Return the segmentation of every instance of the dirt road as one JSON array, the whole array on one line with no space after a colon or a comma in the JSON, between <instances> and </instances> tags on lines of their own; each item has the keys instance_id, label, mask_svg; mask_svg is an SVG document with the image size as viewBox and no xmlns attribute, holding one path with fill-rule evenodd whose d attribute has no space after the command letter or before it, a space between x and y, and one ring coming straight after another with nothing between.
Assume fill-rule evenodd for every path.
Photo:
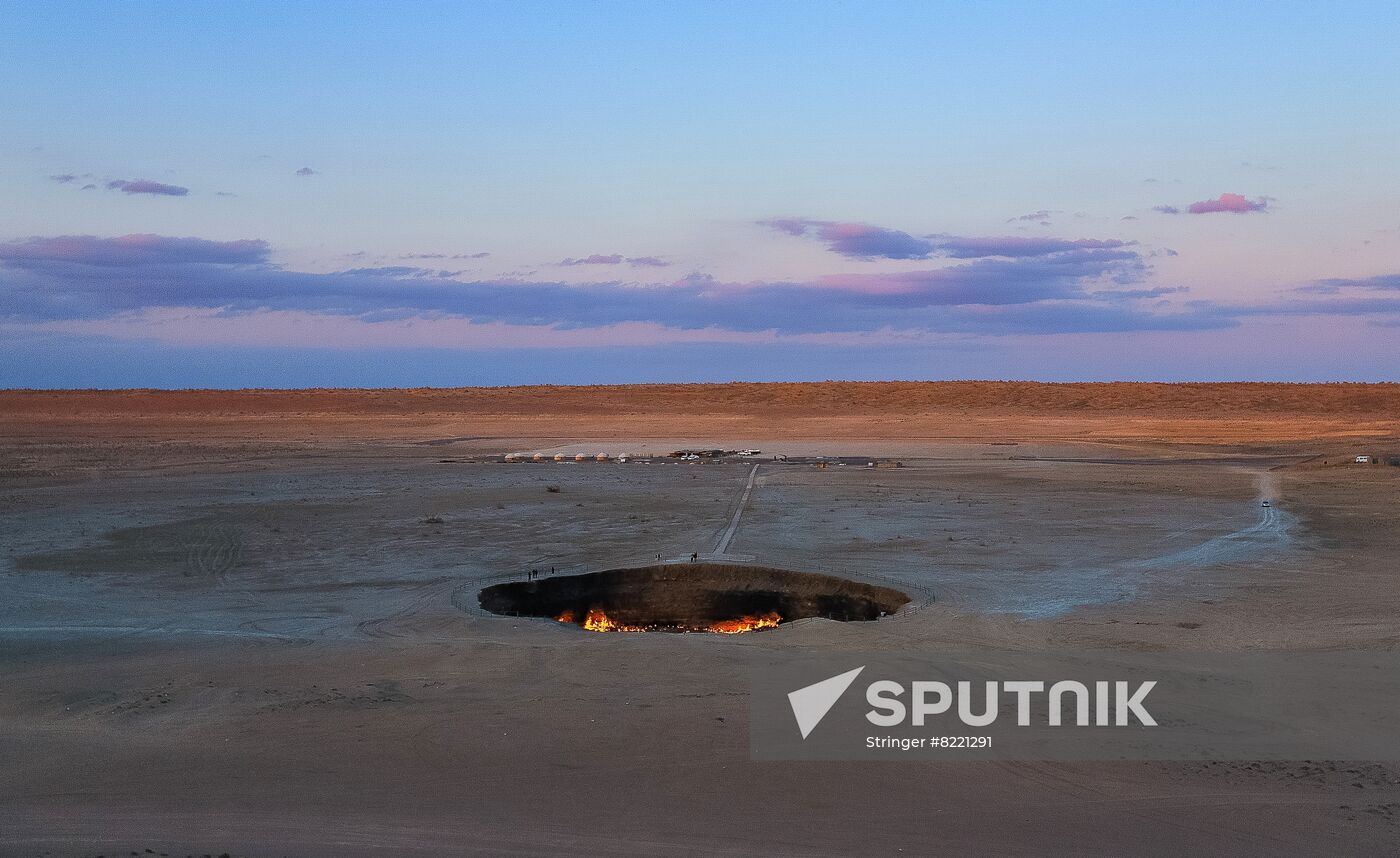
<instances>
[{"instance_id":1,"label":"dirt road","mask_svg":"<svg viewBox=\"0 0 1400 858\"><path fill-rule=\"evenodd\" d=\"M719 561L736 560L742 558L732 557L727 553L730 544L738 530L744 512L750 500L759 470L760 465L755 463L750 470L746 483L741 493L734 512L727 526L716 543L714 550L710 554L708 558Z\"/></svg>"}]
</instances>

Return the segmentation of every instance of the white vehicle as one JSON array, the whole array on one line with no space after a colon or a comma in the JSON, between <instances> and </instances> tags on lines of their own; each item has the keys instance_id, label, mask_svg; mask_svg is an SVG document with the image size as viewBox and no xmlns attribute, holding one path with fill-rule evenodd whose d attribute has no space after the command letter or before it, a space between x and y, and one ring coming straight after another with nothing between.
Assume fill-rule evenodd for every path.
<instances>
[{"instance_id":1,"label":"white vehicle","mask_svg":"<svg viewBox=\"0 0 1400 858\"><path fill-rule=\"evenodd\" d=\"M739 455L744 456L755 456L760 455L762 451L757 449L748 449L739 451Z\"/></svg>"}]
</instances>

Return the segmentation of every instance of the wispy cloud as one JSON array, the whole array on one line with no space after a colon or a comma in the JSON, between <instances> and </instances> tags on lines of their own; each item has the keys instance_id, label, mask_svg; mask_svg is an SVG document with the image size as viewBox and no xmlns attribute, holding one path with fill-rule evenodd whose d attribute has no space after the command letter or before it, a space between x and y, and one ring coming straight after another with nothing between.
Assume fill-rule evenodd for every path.
<instances>
[{"instance_id":1,"label":"wispy cloud","mask_svg":"<svg viewBox=\"0 0 1400 858\"><path fill-rule=\"evenodd\" d=\"M1366 317L1371 324L1386 326L1400 325L1400 272L1360 278L1324 278L1286 290L1276 298L1234 306L1229 311L1237 317L1277 316Z\"/></svg>"},{"instance_id":2,"label":"wispy cloud","mask_svg":"<svg viewBox=\"0 0 1400 858\"><path fill-rule=\"evenodd\" d=\"M1100 282L1126 284L1140 282L1146 271L1146 265L1136 253L1129 251L1094 249L1080 249L1050 257L1028 257L1017 259L979 259L973 262L934 270L830 275L820 278L818 282L825 286L859 293L877 301L910 306L1025 304L1039 301L1085 298L1088 285Z\"/></svg>"},{"instance_id":3,"label":"wispy cloud","mask_svg":"<svg viewBox=\"0 0 1400 858\"><path fill-rule=\"evenodd\" d=\"M860 223L790 218L778 218L759 222L763 225L792 236L810 235L825 243L832 252L853 258L928 259L935 248L934 244L926 239L918 238L902 231Z\"/></svg>"},{"instance_id":4,"label":"wispy cloud","mask_svg":"<svg viewBox=\"0 0 1400 858\"><path fill-rule=\"evenodd\" d=\"M1020 257L1041 256L1083 250L1098 250L1124 248L1134 243L1113 239L1073 239L1039 238L1008 236L1004 237L964 237L940 235L931 237L938 255L961 259L993 257Z\"/></svg>"},{"instance_id":5,"label":"wispy cloud","mask_svg":"<svg viewBox=\"0 0 1400 858\"><path fill-rule=\"evenodd\" d=\"M555 264L562 266L597 265L620 265L625 263L634 266L657 267L665 267L671 264L655 256L631 257L626 257L620 254L594 254L586 257L576 258L566 258Z\"/></svg>"},{"instance_id":6,"label":"wispy cloud","mask_svg":"<svg viewBox=\"0 0 1400 858\"><path fill-rule=\"evenodd\" d=\"M1331 278L1319 280L1298 288L1299 292L1319 294L1338 294L1344 291L1400 291L1400 274L1387 274L1363 278Z\"/></svg>"},{"instance_id":7,"label":"wispy cloud","mask_svg":"<svg viewBox=\"0 0 1400 858\"><path fill-rule=\"evenodd\" d=\"M0 242L0 264L31 268L48 264L66 264L103 267L126 266L235 265L267 264L270 253L269 243L261 240L241 240L222 242L190 237L172 237L150 234L133 234L117 237L103 238L87 235L35 237L19 241Z\"/></svg>"},{"instance_id":8,"label":"wispy cloud","mask_svg":"<svg viewBox=\"0 0 1400 858\"><path fill-rule=\"evenodd\" d=\"M139 194L169 196L184 196L189 193L189 189L185 187L143 179L135 180L114 180L107 182L107 188L121 191L126 194Z\"/></svg>"},{"instance_id":9,"label":"wispy cloud","mask_svg":"<svg viewBox=\"0 0 1400 858\"><path fill-rule=\"evenodd\" d=\"M307 166L305 166L295 171L295 175L304 177L307 176L317 175L319 172Z\"/></svg>"},{"instance_id":10,"label":"wispy cloud","mask_svg":"<svg viewBox=\"0 0 1400 858\"><path fill-rule=\"evenodd\" d=\"M563 266L592 265L615 265L620 264L624 261L624 257L619 254L610 254L606 255L598 254L594 254L589 256L580 258L565 258L556 264Z\"/></svg>"},{"instance_id":11,"label":"wispy cloud","mask_svg":"<svg viewBox=\"0 0 1400 858\"><path fill-rule=\"evenodd\" d=\"M916 236L902 231L859 223L821 221L806 219L781 218L759 222L772 229L789 235L811 237L825 243L830 251L850 258L869 259L921 260L941 257L959 259L1042 256L1085 249L1110 249L1126 247L1129 243L1113 239L1080 239L1036 238L1020 236L967 237L943 234Z\"/></svg>"},{"instance_id":12,"label":"wispy cloud","mask_svg":"<svg viewBox=\"0 0 1400 858\"><path fill-rule=\"evenodd\" d=\"M1057 211L1043 209L1007 219L1006 223L1025 222L1033 222L1043 225L1049 225L1052 215L1060 213Z\"/></svg>"}]
</instances>

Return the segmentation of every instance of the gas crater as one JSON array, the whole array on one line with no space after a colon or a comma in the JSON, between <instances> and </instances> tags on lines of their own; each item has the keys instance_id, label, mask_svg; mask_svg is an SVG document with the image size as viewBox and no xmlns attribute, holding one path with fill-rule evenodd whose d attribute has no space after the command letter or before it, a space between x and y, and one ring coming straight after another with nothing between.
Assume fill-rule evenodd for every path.
<instances>
[{"instance_id":1,"label":"gas crater","mask_svg":"<svg viewBox=\"0 0 1400 858\"><path fill-rule=\"evenodd\" d=\"M826 575L750 565L706 563L679 563L654 565L491 585L478 594L482 609L502 615L546 618L598 632L703 632L734 634L770 628L800 619L819 617L840 621L872 621L895 612L911 600L906 594L894 589Z\"/></svg>"}]
</instances>

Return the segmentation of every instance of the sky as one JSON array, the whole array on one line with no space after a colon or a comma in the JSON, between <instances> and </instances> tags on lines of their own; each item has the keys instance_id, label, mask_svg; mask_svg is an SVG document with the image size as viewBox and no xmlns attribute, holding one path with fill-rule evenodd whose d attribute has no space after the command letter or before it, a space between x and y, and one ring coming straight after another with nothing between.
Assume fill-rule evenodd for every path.
<instances>
[{"instance_id":1,"label":"sky","mask_svg":"<svg viewBox=\"0 0 1400 858\"><path fill-rule=\"evenodd\" d=\"M1400 381L1400 4L1380 3L860 3L0 2L0 387L215 387L416 386L753 380L918 379Z\"/></svg>"}]
</instances>

